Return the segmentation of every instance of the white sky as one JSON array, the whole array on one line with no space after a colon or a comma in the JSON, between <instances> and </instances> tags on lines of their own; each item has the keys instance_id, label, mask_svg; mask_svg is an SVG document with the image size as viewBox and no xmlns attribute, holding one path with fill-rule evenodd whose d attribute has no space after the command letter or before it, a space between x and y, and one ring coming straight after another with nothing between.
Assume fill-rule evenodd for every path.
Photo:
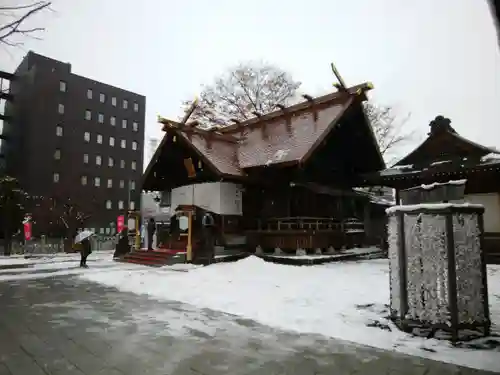
<instances>
[{"instance_id":1,"label":"white sky","mask_svg":"<svg viewBox=\"0 0 500 375\"><path fill-rule=\"evenodd\" d=\"M147 101L146 137L161 137L160 127L156 122L157 114L175 118L182 113L181 100L195 97L202 83L208 83L227 67L248 59L263 59L289 71L295 79L303 82L302 90L314 96L332 91L333 76L328 65L334 61L349 86L369 80L376 85L372 95L378 103L395 106L402 117L411 111L408 127L420 131L420 141L428 131L428 123L438 114L451 118L453 127L463 135L488 146L500 147L500 55L486 0L310 0L306 2L294 0L254 0L250 2L222 0L201 1L143 0L54 0L54 13L47 13L33 20L47 28L42 40L28 40L23 49L0 50L0 69L12 71L29 49L72 64L73 72L146 95Z\"/></svg>"}]
</instances>

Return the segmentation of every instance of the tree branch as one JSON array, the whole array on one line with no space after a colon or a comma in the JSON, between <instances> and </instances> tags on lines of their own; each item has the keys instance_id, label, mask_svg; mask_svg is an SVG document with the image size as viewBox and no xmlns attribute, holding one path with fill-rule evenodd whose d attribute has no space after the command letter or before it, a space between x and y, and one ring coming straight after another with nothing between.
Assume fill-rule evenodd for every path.
<instances>
[{"instance_id":1,"label":"tree branch","mask_svg":"<svg viewBox=\"0 0 500 375\"><path fill-rule=\"evenodd\" d=\"M197 120L204 127L223 124L229 126L231 118L242 121L255 117L254 111L265 114L275 110L278 104L285 105L296 97L296 93L301 83L294 81L289 74L272 65L252 62L246 62L230 69L224 74L216 79L213 84L205 87L200 96L199 104L192 116L192 120ZM188 100L183 104L190 104Z\"/></svg>"},{"instance_id":2,"label":"tree branch","mask_svg":"<svg viewBox=\"0 0 500 375\"><path fill-rule=\"evenodd\" d=\"M34 3L26 5L4 7L0 7L0 12L7 12L8 16L15 19L4 25L0 25L0 43L10 46L18 46L22 44L21 42L12 41L11 38L19 35L24 36L28 36L37 39L39 39L33 35L46 29L39 27L23 28L25 22L34 15L49 8L52 2L48 1L38 1ZM28 10L21 15L16 13L21 10Z\"/></svg>"},{"instance_id":3,"label":"tree branch","mask_svg":"<svg viewBox=\"0 0 500 375\"><path fill-rule=\"evenodd\" d=\"M378 106L370 102L364 102L364 111L371 125L381 153L386 161L388 158L392 159L398 147L402 146L406 143L412 141L415 135L413 131L405 131L404 126L408 121L410 117L410 113L402 120L397 120L392 107L388 106Z\"/></svg>"}]
</instances>

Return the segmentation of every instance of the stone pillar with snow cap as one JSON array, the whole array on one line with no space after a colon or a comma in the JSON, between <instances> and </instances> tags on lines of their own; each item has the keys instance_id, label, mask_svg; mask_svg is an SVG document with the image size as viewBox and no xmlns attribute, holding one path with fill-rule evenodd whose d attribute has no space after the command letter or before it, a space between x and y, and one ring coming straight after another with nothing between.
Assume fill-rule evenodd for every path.
<instances>
[{"instance_id":1,"label":"stone pillar with snow cap","mask_svg":"<svg viewBox=\"0 0 500 375\"><path fill-rule=\"evenodd\" d=\"M489 335L491 326L488 301L486 266L483 251L483 206L464 203L448 203L452 201L462 201L466 180L461 180L422 186L401 192L402 205L392 207L386 210L389 217L388 234L390 273L390 305L391 317L399 328L411 333L431 337L450 339L454 342Z\"/></svg>"}]
</instances>

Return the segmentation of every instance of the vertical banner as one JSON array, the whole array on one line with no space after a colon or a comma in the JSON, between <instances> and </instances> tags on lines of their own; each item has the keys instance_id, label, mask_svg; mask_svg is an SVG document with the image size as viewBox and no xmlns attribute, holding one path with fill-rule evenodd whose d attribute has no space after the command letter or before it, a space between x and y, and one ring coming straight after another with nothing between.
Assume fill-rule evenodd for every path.
<instances>
[{"instance_id":1,"label":"vertical banner","mask_svg":"<svg viewBox=\"0 0 500 375\"><path fill-rule=\"evenodd\" d=\"M125 220L123 215L121 215L117 217L117 233L121 233L124 227L124 220Z\"/></svg>"},{"instance_id":2,"label":"vertical banner","mask_svg":"<svg viewBox=\"0 0 500 375\"><path fill-rule=\"evenodd\" d=\"M32 240L31 239L32 233L32 226L31 222L27 221L25 221L23 225L24 227L24 237L26 241Z\"/></svg>"}]
</instances>

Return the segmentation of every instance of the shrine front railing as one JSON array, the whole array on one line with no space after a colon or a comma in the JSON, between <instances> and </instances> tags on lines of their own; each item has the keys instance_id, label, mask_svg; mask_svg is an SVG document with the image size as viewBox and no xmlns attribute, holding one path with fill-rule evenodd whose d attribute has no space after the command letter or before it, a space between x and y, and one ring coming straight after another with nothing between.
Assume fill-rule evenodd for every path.
<instances>
[{"instance_id":1,"label":"shrine front railing","mask_svg":"<svg viewBox=\"0 0 500 375\"><path fill-rule=\"evenodd\" d=\"M365 239L364 230L364 224L358 220L352 219L342 221L337 219L316 217L284 217L280 218L259 219L256 229L246 231L247 238L247 242L250 247L255 247L259 246L263 248L270 249L277 248L289 250L304 249L325 249L332 248L339 249L343 247L352 247L362 245Z\"/></svg>"},{"instance_id":2,"label":"shrine front railing","mask_svg":"<svg viewBox=\"0 0 500 375\"><path fill-rule=\"evenodd\" d=\"M313 217L284 217L280 218L257 219L257 231L280 231L311 230L316 230L343 231L343 223L338 220L329 218Z\"/></svg>"}]
</instances>

